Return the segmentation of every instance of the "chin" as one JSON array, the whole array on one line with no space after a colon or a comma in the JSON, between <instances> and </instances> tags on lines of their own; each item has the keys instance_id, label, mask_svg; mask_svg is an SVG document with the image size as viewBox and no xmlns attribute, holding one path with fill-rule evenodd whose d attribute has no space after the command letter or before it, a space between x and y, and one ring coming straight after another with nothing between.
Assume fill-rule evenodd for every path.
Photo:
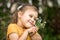
<instances>
[{"instance_id":1,"label":"chin","mask_svg":"<svg viewBox=\"0 0 60 40\"><path fill-rule=\"evenodd\" d=\"M34 25L28 24L26 24L26 27L29 28L33 26Z\"/></svg>"},{"instance_id":2,"label":"chin","mask_svg":"<svg viewBox=\"0 0 60 40\"><path fill-rule=\"evenodd\" d=\"M32 25L29 25L28 28L32 27Z\"/></svg>"}]
</instances>

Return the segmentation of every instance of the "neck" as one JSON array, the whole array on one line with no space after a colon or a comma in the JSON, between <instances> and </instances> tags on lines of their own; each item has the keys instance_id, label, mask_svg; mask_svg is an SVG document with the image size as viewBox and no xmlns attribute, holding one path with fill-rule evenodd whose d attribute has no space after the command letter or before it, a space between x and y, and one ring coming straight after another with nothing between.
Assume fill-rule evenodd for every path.
<instances>
[{"instance_id":1,"label":"neck","mask_svg":"<svg viewBox=\"0 0 60 40\"><path fill-rule=\"evenodd\" d=\"M21 21L22 20L18 20L17 24L20 28L21 27L25 29Z\"/></svg>"}]
</instances>

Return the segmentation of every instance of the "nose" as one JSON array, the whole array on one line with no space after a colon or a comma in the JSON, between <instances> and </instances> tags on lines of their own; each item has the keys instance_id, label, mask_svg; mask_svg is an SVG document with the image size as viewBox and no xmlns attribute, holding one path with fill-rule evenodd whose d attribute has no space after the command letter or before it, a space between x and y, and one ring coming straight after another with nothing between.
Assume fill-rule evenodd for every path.
<instances>
[{"instance_id":1,"label":"nose","mask_svg":"<svg viewBox=\"0 0 60 40\"><path fill-rule=\"evenodd\" d=\"M32 18L31 21L34 25L34 18Z\"/></svg>"}]
</instances>

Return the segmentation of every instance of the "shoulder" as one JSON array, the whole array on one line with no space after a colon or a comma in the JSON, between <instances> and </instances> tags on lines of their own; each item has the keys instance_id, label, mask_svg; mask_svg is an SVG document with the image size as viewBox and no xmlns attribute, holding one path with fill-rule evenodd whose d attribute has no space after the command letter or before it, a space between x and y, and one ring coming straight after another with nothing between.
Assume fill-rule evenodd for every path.
<instances>
[{"instance_id":1,"label":"shoulder","mask_svg":"<svg viewBox=\"0 0 60 40\"><path fill-rule=\"evenodd\" d=\"M7 26L15 26L17 25L12 23Z\"/></svg>"},{"instance_id":2,"label":"shoulder","mask_svg":"<svg viewBox=\"0 0 60 40\"><path fill-rule=\"evenodd\" d=\"M9 23L8 28L14 28L18 25L14 24L10 24Z\"/></svg>"},{"instance_id":3,"label":"shoulder","mask_svg":"<svg viewBox=\"0 0 60 40\"><path fill-rule=\"evenodd\" d=\"M17 39L18 37L18 32L16 26L16 24L9 24L8 26L7 33L7 37L11 38L12 40L14 37L14 40L15 40L15 36Z\"/></svg>"},{"instance_id":4,"label":"shoulder","mask_svg":"<svg viewBox=\"0 0 60 40\"><path fill-rule=\"evenodd\" d=\"M9 24L7 30L7 34L13 33L13 32L17 33L18 32L17 29L16 24Z\"/></svg>"}]
</instances>

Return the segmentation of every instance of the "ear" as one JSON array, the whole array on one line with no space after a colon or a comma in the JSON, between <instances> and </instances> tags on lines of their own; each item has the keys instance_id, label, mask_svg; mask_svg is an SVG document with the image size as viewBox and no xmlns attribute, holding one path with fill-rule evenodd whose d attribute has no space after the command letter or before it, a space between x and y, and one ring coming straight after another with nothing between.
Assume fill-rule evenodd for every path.
<instances>
[{"instance_id":1,"label":"ear","mask_svg":"<svg viewBox=\"0 0 60 40\"><path fill-rule=\"evenodd\" d=\"M21 18L22 14L22 12L20 10L18 13L18 18Z\"/></svg>"}]
</instances>

